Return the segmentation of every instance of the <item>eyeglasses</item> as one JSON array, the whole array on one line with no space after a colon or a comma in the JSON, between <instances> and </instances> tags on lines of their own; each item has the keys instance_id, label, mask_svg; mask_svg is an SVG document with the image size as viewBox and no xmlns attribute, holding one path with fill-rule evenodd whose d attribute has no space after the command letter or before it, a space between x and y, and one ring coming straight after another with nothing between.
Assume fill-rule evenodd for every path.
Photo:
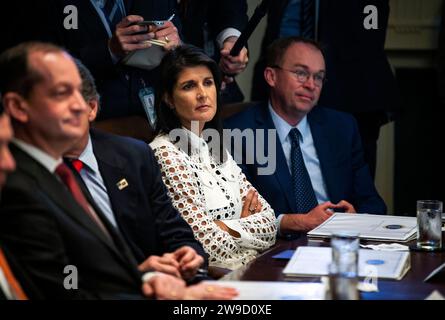
<instances>
[{"instance_id":1,"label":"eyeglasses","mask_svg":"<svg viewBox=\"0 0 445 320\"><path fill-rule=\"evenodd\" d=\"M277 65L271 67L274 68L292 73L294 75L298 82L302 83L306 83L309 79L311 75L312 76L315 86L320 87L321 87L326 80L326 78L323 72L314 73L312 74L304 69L300 68L294 69L296 70L291 70L283 68Z\"/></svg>"}]
</instances>

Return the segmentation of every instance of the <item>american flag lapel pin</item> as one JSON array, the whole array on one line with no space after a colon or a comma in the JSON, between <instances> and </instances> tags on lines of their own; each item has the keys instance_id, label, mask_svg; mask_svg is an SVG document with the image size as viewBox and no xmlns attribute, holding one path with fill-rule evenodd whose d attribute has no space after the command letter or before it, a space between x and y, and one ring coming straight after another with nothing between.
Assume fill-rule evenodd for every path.
<instances>
[{"instance_id":1,"label":"american flag lapel pin","mask_svg":"<svg viewBox=\"0 0 445 320\"><path fill-rule=\"evenodd\" d=\"M123 190L124 188L128 187L129 184L128 183L126 179L124 179L126 178L122 179L116 184L119 190Z\"/></svg>"}]
</instances>

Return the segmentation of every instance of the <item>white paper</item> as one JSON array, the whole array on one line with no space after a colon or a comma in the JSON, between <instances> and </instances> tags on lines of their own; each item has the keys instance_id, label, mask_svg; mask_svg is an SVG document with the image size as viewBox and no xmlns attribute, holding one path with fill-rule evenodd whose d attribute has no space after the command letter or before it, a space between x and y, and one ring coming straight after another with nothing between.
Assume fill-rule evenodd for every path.
<instances>
[{"instance_id":1,"label":"white paper","mask_svg":"<svg viewBox=\"0 0 445 320\"><path fill-rule=\"evenodd\" d=\"M324 300L326 295L326 285L323 283L297 282L256 281L204 281L207 283L214 285L218 285L236 288L239 294L234 300Z\"/></svg>"},{"instance_id":2,"label":"white paper","mask_svg":"<svg viewBox=\"0 0 445 320\"><path fill-rule=\"evenodd\" d=\"M359 277L372 277L388 279L401 279L410 268L410 252L380 251L361 249L359 251L359 262L358 269ZM286 266L282 273L288 276L323 276L328 275L328 267L332 259L331 247L298 247L291 259ZM381 264L374 264L375 261L384 262Z\"/></svg>"},{"instance_id":3,"label":"white paper","mask_svg":"<svg viewBox=\"0 0 445 320\"><path fill-rule=\"evenodd\" d=\"M409 247L405 245L402 245L398 243L392 243L386 244L388 243L382 243L384 244L372 245L366 245L360 244L360 247L374 250L385 251L409 251Z\"/></svg>"},{"instance_id":4,"label":"white paper","mask_svg":"<svg viewBox=\"0 0 445 320\"><path fill-rule=\"evenodd\" d=\"M334 213L331 217L319 226L307 233L309 237L330 237L332 233L342 231L351 231L358 232L361 239L367 239L385 241L395 241L406 242L415 239L417 231L417 219L414 217L406 217L383 215L361 214ZM395 229L391 229L392 226L400 226L400 228Z\"/></svg>"},{"instance_id":5,"label":"white paper","mask_svg":"<svg viewBox=\"0 0 445 320\"><path fill-rule=\"evenodd\" d=\"M434 290L429 296L424 299L426 300L445 300L445 298L438 290Z\"/></svg>"}]
</instances>

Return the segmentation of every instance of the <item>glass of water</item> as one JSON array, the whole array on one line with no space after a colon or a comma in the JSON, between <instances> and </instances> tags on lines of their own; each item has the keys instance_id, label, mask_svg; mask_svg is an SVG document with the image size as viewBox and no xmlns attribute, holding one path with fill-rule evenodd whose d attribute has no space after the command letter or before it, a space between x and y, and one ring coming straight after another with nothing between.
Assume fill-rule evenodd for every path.
<instances>
[{"instance_id":1,"label":"glass of water","mask_svg":"<svg viewBox=\"0 0 445 320\"><path fill-rule=\"evenodd\" d=\"M429 251L440 250L442 247L442 218L441 218L443 207L443 202L436 200L419 200L417 203L417 248L423 250Z\"/></svg>"},{"instance_id":2,"label":"glass of water","mask_svg":"<svg viewBox=\"0 0 445 320\"><path fill-rule=\"evenodd\" d=\"M357 300L359 296L357 288L358 280L359 233L348 231L343 232L337 232L331 235L332 261L329 266L330 286L331 298L334 300Z\"/></svg>"},{"instance_id":3,"label":"glass of water","mask_svg":"<svg viewBox=\"0 0 445 320\"><path fill-rule=\"evenodd\" d=\"M358 263L359 241L359 235L357 232L347 231L333 233L331 237L332 258L332 262L336 267L337 271L340 273L347 274L349 273L357 275L358 271Z\"/></svg>"}]
</instances>

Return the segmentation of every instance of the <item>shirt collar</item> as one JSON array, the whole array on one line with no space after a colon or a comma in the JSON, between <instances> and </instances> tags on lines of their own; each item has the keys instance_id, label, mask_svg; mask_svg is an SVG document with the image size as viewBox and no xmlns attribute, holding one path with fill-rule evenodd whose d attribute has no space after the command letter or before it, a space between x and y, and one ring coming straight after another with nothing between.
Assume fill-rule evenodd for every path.
<instances>
[{"instance_id":1,"label":"shirt collar","mask_svg":"<svg viewBox=\"0 0 445 320\"><path fill-rule=\"evenodd\" d=\"M105 4L105 0L93 0L93 4L94 3L99 7L102 9L104 8Z\"/></svg>"},{"instance_id":2,"label":"shirt collar","mask_svg":"<svg viewBox=\"0 0 445 320\"><path fill-rule=\"evenodd\" d=\"M49 172L54 173L58 165L62 163L62 158L55 159L51 156L42 150L37 147L16 138L15 137L12 141L15 145L21 149L29 155L35 160L47 169Z\"/></svg>"},{"instance_id":3,"label":"shirt collar","mask_svg":"<svg viewBox=\"0 0 445 320\"><path fill-rule=\"evenodd\" d=\"M296 128L300 131L301 135L302 143L309 133L309 125L307 120L307 116L304 116L302 120L298 124L298 125L293 127L278 115L272 107L270 100L268 105L271 116L279 137L281 144L283 144L287 138L291 129Z\"/></svg>"},{"instance_id":4,"label":"shirt collar","mask_svg":"<svg viewBox=\"0 0 445 320\"><path fill-rule=\"evenodd\" d=\"M184 127L182 127L187 136L187 141L185 142L189 143L191 150L189 150L193 153L200 153L205 149L207 148L207 144L205 140L200 136L196 135L195 133L188 129Z\"/></svg>"},{"instance_id":5,"label":"shirt collar","mask_svg":"<svg viewBox=\"0 0 445 320\"><path fill-rule=\"evenodd\" d=\"M94 172L98 172L99 170L98 164L93 151L93 147L91 137L89 134L87 145L81 154L78 159L82 161L84 165L85 165L91 170Z\"/></svg>"}]
</instances>

